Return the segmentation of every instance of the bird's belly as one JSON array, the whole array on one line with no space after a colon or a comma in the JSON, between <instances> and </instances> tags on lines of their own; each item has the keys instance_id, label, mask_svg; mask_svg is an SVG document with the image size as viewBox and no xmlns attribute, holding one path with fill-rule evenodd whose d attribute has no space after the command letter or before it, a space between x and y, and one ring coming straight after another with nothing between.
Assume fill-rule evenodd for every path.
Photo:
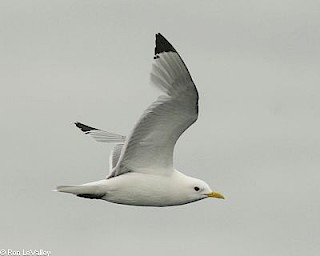
<instances>
[{"instance_id":1,"label":"bird's belly","mask_svg":"<svg viewBox=\"0 0 320 256\"><path fill-rule=\"evenodd\" d=\"M136 194L131 194L131 196L125 195L127 196L116 195L116 196L108 194L107 194L101 199L114 203L127 205L140 206L162 207L171 206L181 205L185 204L190 203L190 201L173 199L164 197L163 196L159 197L152 196L148 195Z\"/></svg>"},{"instance_id":2,"label":"bird's belly","mask_svg":"<svg viewBox=\"0 0 320 256\"><path fill-rule=\"evenodd\" d=\"M179 192L174 189L175 186L165 177L161 178L152 175L148 176L144 175L142 176L134 174L126 174L110 179L110 183L112 179L112 184L110 184L110 189L102 199L111 202L119 204L133 205L138 206L152 206L159 207L179 205L190 203L187 198L185 198L181 195L179 195Z\"/></svg>"}]
</instances>

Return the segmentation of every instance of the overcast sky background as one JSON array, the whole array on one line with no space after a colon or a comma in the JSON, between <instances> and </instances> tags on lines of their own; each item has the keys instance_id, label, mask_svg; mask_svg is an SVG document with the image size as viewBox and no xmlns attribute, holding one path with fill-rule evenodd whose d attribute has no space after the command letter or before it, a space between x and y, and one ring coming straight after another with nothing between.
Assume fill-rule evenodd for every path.
<instances>
[{"instance_id":1,"label":"overcast sky background","mask_svg":"<svg viewBox=\"0 0 320 256\"><path fill-rule=\"evenodd\" d=\"M319 1L270 0L266 1L113 1L103 0L11 1L1 0L0 5L0 109L1 117L0 172L0 249L38 249L51 250L53 256L86 255L190 255L284 256L319 255L320 219L320 7ZM150 86L149 78L154 50L154 34L160 31L177 49L189 68L200 94L200 115L198 121L181 138L176 146L175 163L177 169L206 181L214 189L224 194L227 200L204 200L193 204L168 208L149 208L124 206L95 200L86 200L66 194L51 192L59 184L79 184L104 178L108 170L108 155L112 146L96 142L84 135L72 124L76 120L96 127L127 135L144 110L160 92Z\"/></svg>"}]
</instances>

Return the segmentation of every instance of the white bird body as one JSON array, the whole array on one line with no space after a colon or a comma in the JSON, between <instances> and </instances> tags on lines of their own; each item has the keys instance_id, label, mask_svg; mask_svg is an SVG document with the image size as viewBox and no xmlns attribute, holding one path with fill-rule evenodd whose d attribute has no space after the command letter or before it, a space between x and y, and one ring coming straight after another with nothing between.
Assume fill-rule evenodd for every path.
<instances>
[{"instance_id":1,"label":"white bird body","mask_svg":"<svg viewBox=\"0 0 320 256\"><path fill-rule=\"evenodd\" d=\"M58 189L62 192L74 193L81 197L88 197L88 195L96 195L88 198L93 198L100 199L119 204L142 206L172 206L185 204L207 198L207 194L211 193L211 189L207 186L202 187L202 196L199 197L199 192L194 191L194 186L199 186L203 185L203 181L185 175L177 170L173 170L169 175L160 175L148 174L136 172L132 172L112 178L88 183L78 186L63 186Z\"/></svg>"},{"instance_id":2,"label":"white bird body","mask_svg":"<svg viewBox=\"0 0 320 256\"><path fill-rule=\"evenodd\" d=\"M110 173L105 180L98 181L75 186L60 186L56 189L61 192L71 193L83 198L100 199L120 204L147 206L169 206L185 204L210 197L223 198L221 194L212 191L204 181L187 176L175 169L173 163L174 147L181 134L198 119L198 91L185 64L176 50L161 34L157 34L154 61L150 79L163 93L144 113L128 137L108 132L79 123L76 126L99 142L108 142L117 143L110 157Z\"/></svg>"}]
</instances>

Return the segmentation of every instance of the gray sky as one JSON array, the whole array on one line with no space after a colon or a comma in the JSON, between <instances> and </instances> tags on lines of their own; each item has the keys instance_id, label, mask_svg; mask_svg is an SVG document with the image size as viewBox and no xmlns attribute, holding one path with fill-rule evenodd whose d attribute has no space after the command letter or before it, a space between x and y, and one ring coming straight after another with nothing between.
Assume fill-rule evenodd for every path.
<instances>
[{"instance_id":1,"label":"gray sky","mask_svg":"<svg viewBox=\"0 0 320 256\"><path fill-rule=\"evenodd\" d=\"M320 134L320 74L320 2L311 0L303 1L182 1L130 1L85 0L26 1L1 0L0 5L0 104L1 120L0 203L0 249L49 249L53 255L172 255L176 254L191 255L283 256L318 255L320 231ZM154 35L160 31L178 50L189 68L200 93L200 116L197 123L182 136L176 148L175 159L176 168L188 174L205 180L212 188L226 195L226 200L205 200L184 206L167 208L147 208L116 205L102 201L80 199L69 195L51 192L59 184L77 184L100 179L106 176L108 156L111 146L95 142L77 130L72 123L76 121L126 135L130 131L139 116L159 93L149 83L154 46Z\"/></svg>"}]
</instances>

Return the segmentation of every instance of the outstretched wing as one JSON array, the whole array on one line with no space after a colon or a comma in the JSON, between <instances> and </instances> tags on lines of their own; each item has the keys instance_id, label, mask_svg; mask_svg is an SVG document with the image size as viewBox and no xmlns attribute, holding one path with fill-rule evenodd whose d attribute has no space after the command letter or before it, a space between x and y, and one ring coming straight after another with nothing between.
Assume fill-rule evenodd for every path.
<instances>
[{"instance_id":1,"label":"outstretched wing","mask_svg":"<svg viewBox=\"0 0 320 256\"><path fill-rule=\"evenodd\" d=\"M109 160L109 170L110 174L109 175L113 172L112 171L117 164L120 157L121 153L124 143L126 137L118 134L108 132L92 127L89 126L79 122L74 123L80 130L89 135L97 141L99 142L116 143L110 155Z\"/></svg>"},{"instance_id":2,"label":"outstretched wing","mask_svg":"<svg viewBox=\"0 0 320 256\"><path fill-rule=\"evenodd\" d=\"M117 143L122 142L123 144L124 140L125 142L126 136L121 135L105 131L92 127L86 125L79 122L76 122L75 125L82 131L86 134L91 136L94 139L99 142Z\"/></svg>"},{"instance_id":3,"label":"outstretched wing","mask_svg":"<svg viewBox=\"0 0 320 256\"><path fill-rule=\"evenodd\" d=\"M169 172L173 169L173 154L175 143L184 131L197 120L198 114L198 93L186 66L178 53L170 43L160 34L156 34L156 43L154 61L152 68L151 79L152 83L158 87L164 94L159 97L144 113L134 128L130 136L126 141L117 165L110 177L116 176L130 171L143 172L152 172L163 175Z\"/></svg>"}]
</instances>

